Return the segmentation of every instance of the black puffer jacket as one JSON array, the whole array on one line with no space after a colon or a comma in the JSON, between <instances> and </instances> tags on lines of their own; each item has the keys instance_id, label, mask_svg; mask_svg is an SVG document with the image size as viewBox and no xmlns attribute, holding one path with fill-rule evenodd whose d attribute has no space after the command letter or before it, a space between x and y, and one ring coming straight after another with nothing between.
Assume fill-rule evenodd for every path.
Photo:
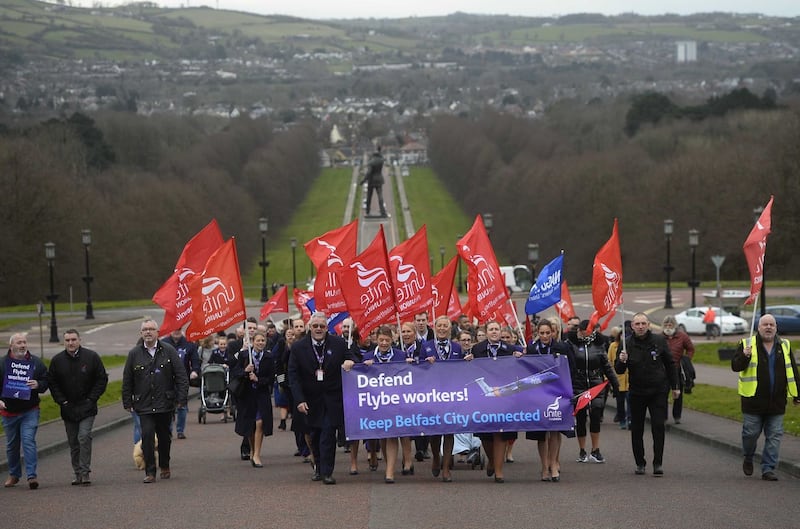
<instances>
[{"instance_id":1,"label":"black puffer jacket","mask_svg":"<svg viewBox=\"0 0 800 529\"><path fill-rule=\"evenodd\" d=\"M156 354L152 358L143 345L138 345L129 352L123 373L122 397L124 409L132 409L139 414L146 414L170 412L174 410L176 405L186 405L188 397L188 378L181 359L174 348L162 342L156 342Z\"/></svg>"},{"instance_id":2,"label":"black puffer jacket","mask_svg":"<svg viewBox=\"0 0 800 529\"><path fill-rule=\"evenodd\" d=\"M642 338L635 335L627 338L625 343L628 356L627 363L620 362L618 355L615 361L615 371L620 374L624 373L627 369L629 373L629 390L631 394L640 395L650 395L663 392L668 392L670 388L678 390L678 377L677 368L674 363L672 354L669 349L663 336L648 331Z\"/></svg>"},{"instance_id":3,"label":"black puffer jacket","mask_svg":"<svg viewBox=\"0 0 800 529\"><path fill-rule=\"evenodd\" d=\"M573 391L576 395L601 383L607 378L614 392L618 392L619 384L613 368L609 362L603 340L600 335L594 335L590 342L570 336L570 340L566 342L573 347L575 368L572 374Z\"/></svg>"}]
</instances>

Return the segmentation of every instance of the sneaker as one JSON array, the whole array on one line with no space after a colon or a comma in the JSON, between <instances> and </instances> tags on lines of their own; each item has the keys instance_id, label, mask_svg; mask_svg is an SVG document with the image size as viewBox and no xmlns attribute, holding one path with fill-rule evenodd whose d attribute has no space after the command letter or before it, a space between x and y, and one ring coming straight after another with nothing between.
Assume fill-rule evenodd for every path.
<instances>
[{"instance_id":1,"label":"sneaker","mask_svg":"<svg viewBox=\"0 0 800 529\"><path fill-rule=\"evenodd\" d=\"M657 477L662 476L665 474L661 465L654 465L653 471L653 475Z\"/></svg>"},{"instance_id":2,"label":"sneaker","mask_svg":"<svg viewBox=\"0 0 800 529\"><path fill-rule=\"evenodd\" d=\"M604 458L600 452L599 449L594 449L591 453L589 457L589 461L600 464L605 463L605 459Z\"/></svg>"},{"instance_id":3,"label":"sneaker","mask_svg":"<svg viewBox=\"0 0 800 529\"><path fill-rule=\"evenodd\" d=\"M622 430L626 430L628 427L628 423L625 421L621 421L619 424L619 428Z\"/></svg>"},{"instance_id":4,"label":"sneaker","mask_svg":"<svg viewBox=\"0 0 800 529\"><path fill-rule=\"evenodd\" d=\"M575 461L581 463L585 463L588 461L588 457L586 451L583 449L581 449L578 457Z\"/></svg>"},{"instance_id":5,"label":"sneaker","mask_svg":"<svg viewBox=\"0 0 800 529\"><path fill-rule=\"evenodd\" d=\"M675 424L677 425L681 424L681 419L679 418L675 418L674 421Z\"/></svg>"},{"instance_id":6,"label":"sneaker","mask_svg":"<svg viewBox=\"0 0 800 529\"><path fill-rule=\"evenodd\" d=\"M635 474L638 475L644 475L645 473L645 466L637 466L635 470Z\"/></svg>"},{"instance_id":7,"label":"sneaker","mask_svg":"<svg viewBox=\"0 0 800 529\"><path fill-rule=\"evenodd\" d=\"M186 439L186 435L182 432L180 432L177 434L177 438L182 440Z\"/></svg>"}]
</instances>

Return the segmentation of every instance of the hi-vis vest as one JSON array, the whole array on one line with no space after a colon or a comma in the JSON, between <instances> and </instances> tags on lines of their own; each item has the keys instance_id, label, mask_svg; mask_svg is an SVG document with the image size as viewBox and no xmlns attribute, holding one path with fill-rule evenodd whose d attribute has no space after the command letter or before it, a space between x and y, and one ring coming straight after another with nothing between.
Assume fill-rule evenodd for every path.
<instances>
[{"instance_id":1,"label":"hi-vis vest","mask_svg":"<svg viewBox=\"0 0 800 529\"><path fill-rule=\"evenodd\" d=\"M758 352L756 348L756 337L752 336L741 340L743 347L746 347L749 339L752 352L749 364L747 368L739 373L738 384L738 394L744 397L752 397L756 394L757 384ZM781 349L783 353L787 384L788 394L793 397L798 397L796 385L790 357L791 352L790 348L790 344L788 340L781 339Z\"/></svg>"}]
</instances>

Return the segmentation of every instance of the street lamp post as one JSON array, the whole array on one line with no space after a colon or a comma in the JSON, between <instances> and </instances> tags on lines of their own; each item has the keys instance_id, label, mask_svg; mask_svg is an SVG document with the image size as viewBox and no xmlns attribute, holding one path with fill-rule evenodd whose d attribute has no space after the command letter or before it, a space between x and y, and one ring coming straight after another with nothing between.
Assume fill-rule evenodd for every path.
<instances>
[{"instance_id":1,"label":"street lamp post","mask_svg":"<svg viewBox=\"0 0 800 529\"><path fill-rule=\"evenodd\" d=\"M439 249L440 255L440 269L441 271L444 267L444 259L445 253L446 251L445 246L441 245Z\"/></svg>"},{"instance_id":2,"label":"street lamp post","mask_svg":"<svg viewBox=\"0 0 800 529\"><path fill-rule=\"evenodd\" d=\"M91 294L91 284L93 280L93 276L90 275L90 265L89 248L92 242L92 235L90 229L83 229L81 232L81 237L85 250L85 275L83 279L86 284L86 310L85 319L94 319L93 308Z\"/></svg>"},{"instance_id":3,"label":"street lamp post","mask_svg":"<svg viewBox=\"0 0 800 529\"><path fill-rule=\"evenodd\" d=\"M666 283L665 300L664 309L673 309L671 287L671 273L674 269L671 264L670 246L671 240L671 236L673 232L673 221L667 218L664 222L664 233L666 241L666 263L664 270L666 273Z\"/></svg>"},{"instance_id":4,"label":"street lamp post","mask_svg":"<svg viewBox=\"0 0 800 529\"><path fill-rule=\"evenodd\" d=\"M262 303L268 301L268 295L266 279L266 269L269 263L266 259L266 234L268 230L268 219L265 217L260 217L258 223L259 230L261 234L262 250L262 258L259 264L262 269L262 276L261 299Z\"/></svg>"},{"instance_id":5,"label":"street lamp post","mask_svg":"<svg viewBox=\"0 0 800 529\"><path fill-rule=\"evenodd\" d=\"M536 267L538 262L539 256L539 245L536 243L528 243L527 248L527 255L531 270L533 284L536 280Z\"/></svg>"},{"instance_id":6,"label":"street lamp post","mask_svg":"<svg viewBox=\"0 0 800 529\"><path fill-rule=\"evenodd\" d=\"M56 318L55 302L59 296L54 291L54 271L55 249L55 243L49 242L45 244L45 255L48 262L49 272L49 279L50 293L47 298L51 305L51 311L50 334L49 343L58 343L59 341Z\"/></svg>"},{"instance_id":7,"label":"street lamp post","mask_svg":"<svg viewBox=\"0 0 800 529\"><path fill-rule=\"evenodd\" d=\"M491 238L491 231L493 227L493 217L492 213L483 213L482 216L483 221L488 237Z\"/></svg>"},{"instance_id":8,"label":"street lamp post","mask_svg":"<svg viewBox=\"0 0 800 529\"><path fill-rule=\"evenodd\" d=\"M296 268L296 255L297 239L294 237L292 237L290 243L291 243L292 257L292 268L293 288L297 289Z\"/></svg>"},{"instance_id":9,"label":"street lamp post","mask_svg":"<svg viewBox=\"0 0 800 529\"><path fill-rule=\"evenodd\" d=\"M699 231L695 229L691 229L689 232L689 244L691 251L691 279L688 284L691 288L691 306L692 308L696 307L696 289L700 283L696 278L696 250L699 243Z\"/></svg>"},{"instance_id":10,"label":"street lamp post","mask_svg":"<svg viewBox=\"0 0 800 529\"><path fill-rule=\"evenodd\" d=\"M457 290L459 294L463 292L462 278L461 259L462 258L458 257L457 267L458 283ZM456 235L457 243L461 239L462 235ZM458 255L458 251L455 253Z\"/></svg>"},{"instance_id":11,"label":"street lamp post","mask_svg":"<svg viewBox=\"0 0 800 529\"><path fill-rule=\"evenodd\" d=\"M760 308L760 315L762 316L766 314L766 304L765 285L766 281L765 272L765 267L763 262L762 265L762 280L760 294L760 300L759 304ZM758 222L764 210L765 209L760 206L753 209L754 219L755 217L755 222Z\"/></svg>"}]
</instances>

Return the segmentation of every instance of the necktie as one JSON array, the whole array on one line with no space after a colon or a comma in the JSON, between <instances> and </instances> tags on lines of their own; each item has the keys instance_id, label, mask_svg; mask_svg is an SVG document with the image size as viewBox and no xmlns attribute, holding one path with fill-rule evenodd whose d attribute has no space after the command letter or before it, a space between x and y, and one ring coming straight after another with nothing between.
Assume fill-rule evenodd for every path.
<instances>
[{"instance_id":1,"label":"necktie","mask_svg":"<svg viewBox=\"0 0 800 529\"><path fill-rule=\"evenodd\" d=\"M440 358L446 358L447 354L447 341L445 340L439 340L438 343L439 354Z\"/></svg>"}]
</instances>

